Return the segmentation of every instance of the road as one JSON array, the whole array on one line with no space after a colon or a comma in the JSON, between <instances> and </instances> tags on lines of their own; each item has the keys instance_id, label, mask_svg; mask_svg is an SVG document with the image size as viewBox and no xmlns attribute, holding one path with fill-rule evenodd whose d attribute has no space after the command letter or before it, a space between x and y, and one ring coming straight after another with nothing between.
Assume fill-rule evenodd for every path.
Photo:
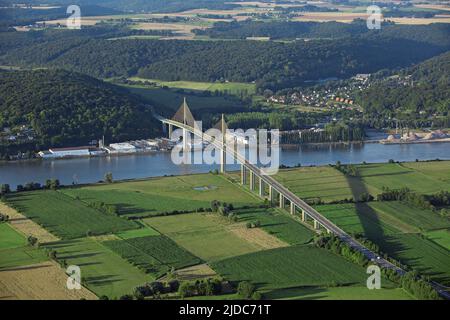
<instances>
[{"instance_id":1,"label":"road","mask_svg":"<svg viewBox=\"0 0 450 320\"><path fill-rule=\"evenodd\" d=\"M387 260L378 256L378 254L370 250L326 218L280 183L271 176L264 174L260 168L250 163L245 157L234 150L226 150L226 152L231 153L233 157L251 171L259 178L260 178L288 200L295 204L296 207L305 211L308 216L317 221L325 228L329 230L342 241L351 247L351 248L364 254L365 257L382 268L393 269L402 276L406 271L398 267ZM201 131L190 126L171 120L157 116L160 121L185 129L212 144L219 149L223 150L223 143ZM429 284L443 297L450 300L450 294L447 287L433 281Z\"/></svg>"}]
</instances>

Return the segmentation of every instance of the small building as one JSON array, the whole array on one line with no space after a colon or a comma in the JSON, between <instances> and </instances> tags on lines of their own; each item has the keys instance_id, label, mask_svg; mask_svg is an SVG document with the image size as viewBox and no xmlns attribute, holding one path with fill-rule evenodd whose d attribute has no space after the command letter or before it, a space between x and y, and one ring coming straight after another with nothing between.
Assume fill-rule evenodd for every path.
<instances>
[{"instance_id":1,"label":"small building","mask_svg":"<svg viewBox=\"0 0 450 320\"><path fill-rule=\"evenodd\" d=\"M46 151L41 151L37 154L42 158L45 159L56 158L79 157L81 157L90 156L92 151L97 152L93 149L98 149L92 147L86 146L82 146L84 147L79 147L57 148L52 148Z\"/></svg>"},{"instance_id":2,"label":"small building","mask_svg":"<svg viewBox=\"0 0 450 320\"><path fill-rule=\"evenodd\" d=\"M56 157L70 157L85 156L89 156L90 154L90 148L92 147L87 146L83 146L81 147L77 147L59 148L55 148L49 149L49 153L50 152Z\"/></svg>"},{"instance_id":3,"label":"small building","mask_svg":"<svg viewBox=\"0 0 450 320\"><path fill-rule=\"evenodd\" d=\"M110 144L108 149L107 150L111 153L133 153L137 152L137 148L133 145L127 142L122 142L124 143L116 143Z\"/></svg>"}]
</instances>

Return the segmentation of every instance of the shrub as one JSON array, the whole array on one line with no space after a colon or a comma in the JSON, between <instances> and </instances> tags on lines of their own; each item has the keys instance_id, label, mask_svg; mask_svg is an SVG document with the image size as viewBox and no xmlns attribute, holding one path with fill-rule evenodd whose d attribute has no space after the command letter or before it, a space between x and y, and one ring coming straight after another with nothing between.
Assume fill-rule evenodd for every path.
<instances>
[{"instance_id":1,"label":"shrub","mask_svg":"<svg viewBox=\"0 0 450 320\"><path fill-rule=\"evenodd\" d=\"M247 281L243 281L238 284L237 292L241 298L246 299L250 299L255 291L255 286L251 283Z\"/></svg>"},{"instance_id":2,"label":"shrub","mask_svg":"<svg viewBox=\"0 0 450 320\"><path fill-rule=\"evenodd\" d=\"M38 244L38 239L35 237L30 235L29 237L28 235L27 241L30 246L34 246Z\"/></svg>"},{"instance_id":3,"label":"shrub","mask_svg":"<svg viewBox=\"0 0 450 320\"><path fill-rule=\"evenodd\" d=\"M150 283L149 286L153 293L163 293L164 291L164 286L161 282L155 281Z\"/></svg>"},{"instance_id":4,"label":"shrub","mask_svg":"<svg viewBox=\"0 0 450 320\"><path fill-rule=\"evenodd\" d=\"M171 292L175 292L179 290L180 284L178 280L172 280L168 282L169 291Z\"/></svg>"},{"instance_id":5,"label":"shrub","mask_svg":"<svg viewBox=\"0 0 450 320\"><path fill-rule=\"evenodd\" d=\"M261 300L262 298L262 297L261 293L260 293L256 291L256 292L253 293L251 297L252 300Z\"/></svg>"},{"instance_id":6,"label":"shrub","mask_svg":"<svg viewBox=\"0 0 450 320\"><path fill-rule=\"evenodd\" d=\"M196 292L196 288L195 285L189 282L185 282L181 283L178 290L178 294L179 294L181 298L189 297L194 296Z\"/></svg>"}]
</instances>

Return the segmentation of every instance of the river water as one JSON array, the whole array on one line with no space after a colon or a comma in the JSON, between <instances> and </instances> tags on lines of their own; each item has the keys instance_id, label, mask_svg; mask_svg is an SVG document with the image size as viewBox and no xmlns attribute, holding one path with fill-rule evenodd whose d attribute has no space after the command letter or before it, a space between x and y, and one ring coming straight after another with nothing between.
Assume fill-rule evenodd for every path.
<instances>
[{"instance_id":1,"label":"river water","mask_svg":"<svg viewBox=\"0 0 450 320\"><path fill-rule=\"evenodd\" d=\"M219 167L208 165L175 165L171 160L170 152L148 154L105 157L26 161L0 163L0 184L7 183L14 189L18 184L24 184L28 182L35 182L44 183L46 179L57 178L62 184L83 183L92 183L103 179L104 174L111 171L115 180L151 177L158 176L208 172ZM333 164L339 161L343 163L386 162L390 159L400 161L431 160L435 159L450 160L450 143L433 143L390 145L384 145L376 143L366 143L366 144L334 145L311 145L294 148L282 148L280 156L281 164L292 166L300 163L304 166ZM238 170L238 165L228 165L227 170Z\"/></svg>"}]
</instances>

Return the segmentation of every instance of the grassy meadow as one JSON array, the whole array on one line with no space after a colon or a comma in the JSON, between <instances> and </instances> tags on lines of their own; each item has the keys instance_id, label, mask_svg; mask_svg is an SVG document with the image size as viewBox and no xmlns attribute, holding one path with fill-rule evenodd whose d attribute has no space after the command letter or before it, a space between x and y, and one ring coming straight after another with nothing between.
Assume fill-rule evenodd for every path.
<instances>
[{"instance_id":1,"label":"grassy meadow","mask_svg":"<svg viewBox=\"0 0 450 320\"><path fill-rule=\"evenodd\" d=\"M275 178L286 187L304 200L309 200L320 199L325 202L334 201L344 199L350 199L354 197L351 186L347 178L340 172L332 167L325 166L323 167L304 167L289 169L284 169L279 171Z\"/></svg>"},{"instance_id":2,"label":"grassy meadow","mask_svg":"<svg viewBox=\"0 0 450 320\"><path fill-rule=\"evenodd\" d=\"M101 234L117 232L123 230L134 229L139 227L133 222L125 220L111 214L103 213L93 208L89 207L81 201L70 197L61 192L57 191L46 190L23 193L18 193L8 197L8 202L21 213L39 224L52 233L64 239L71 239L85 236L89 233L94 234Z\"/></svg>"},{"instance_id":3,"label":"grassy meadow","mask_svg":"<svg viewBox=\"0 0 450 320\"><path fill-rule=\"evenodd\" d=\"M450 183L447 182L440 179L435 175L430 175L424 171L423 167L430 163L435 167L434 162L424 162L422 165L422 171L417 170L407 167L410 166L414 166L410 163L405 165L396 163L388 164L374 164L358 165L357 168L359 177L367 185L379 193L382 192L383 186L392 189L408 188L419 193L426 194L436 193L443 190L450 191ZM449 166L448 162L442 162L442 168L443 172L448 171ZM427 171L433 171L431 168ZM446 175L444 172L444 178Z\"/></svg>"},{"instance_id":4,"label":"grassy meadow","mask_svg":"<svg viewBox=\"0 0 450 320\"><path fill-rule=\"evenodd\" d=\"M219 200L223 202L231 203L236 207L245 205L259 203L258 199L245 192L238 188L229 181L220 176L211 174L200 174L194 175L154 178L146 180L131 182L124 182L77 188L64 189L62 192L74 198L78 197L82 201L86 203L101 202L118 206L120 215L144 216L149 216L163 212L171 212L177 210L182 211L189 210L194 211L200 208L209 208L212 200Z\"/></svg>"},{"instance_id":5,"label":"grassy meadow","mask_svg":"<svg viewBox=\"0 0 450 320\"><path fill-rule=\"evenodd\" d=\"M140 81L149 81L154 83L161 87L165 87L183 89L197 91L201 91L218 92L230 94L239 95L242 93L253 94L256 92L256 85L251 83L227 82L205 82L183 81L166 81L151 79L145 79L136 77L133 77L129 80Z\"/></svg>"},{"instance_id":6,"label":"grassy meadow","mask_svg":"<svg viewBox=\"0 0 450 320\"><path fill-rule=\"evenodd\" d=\"M285 300L410 300L415 299L401 288L394 288L390 289L382 288L378 290L370 290L362 286L347 286L343 287L309 287L287 288L280 289L264 292L264 299L276 300L278 299Z\"/></svg>"},{"instance_id":7,"label":"grassy meadow","mask_svg":"<svg viewBox=\"0 0 450 320\"><path fill-rule=\"evenodd\" d=\"M257 251L261 249L259 247L242 239L227 229L220 217L214 214L208 214L192 213L173 216L157 217L145 219L144 222L161 233L166 235L173 240L179 245L200 258L206 261L213 261Z\"/></svg>"},{"instance_id":8,"label":"grassy meadow","mask_svg":"<svg viewBox=\"0 0 450 320\"><path fill-rule=\"evenodd\" d=\"M299 244L303 244L311 241L314 235L313 231L284 214L280 213L276 210L272 209L259 209L252 208L248 209L243 209L237 210L238 221L244 223L258 221L261 223L261 228L268 233L291 245Z\"/></svg>"},{"instance_id":9,"label":"grassy meadow","mask_svg":"<svg viewBox=\"0 0 450 320\"><path fill-rule=\"evenodd\" d=\"M9 224L5 223L0 223L0 233L1 237L0 246L0 250L13 248L25 246L27 243L27 241L23 235L19 233L10 226Z\"/></svg>"},{"instance_id":10,"label":"grassy meadow","mask_svg":"<svg viewBox=\"0 0 450 320\"><path fill-rule=\"evenodd\" d=\"M440 230L432 231L425 233L426 237L434 242L450 251L450 229L443 229L445 230Z\"/></svg>"},{"instance_id":11,"label":"grassy meadow","mask_svg":"<svg viewBox=\"0 0 450 320\"><path fill-rule=\"evenodd\" d=\"M343 285L356 284L365 285L366 278L365 269L350 262L341 257L324 250L306 245L301 246L294 246L263 251L231 258L216 262L211 264L212 268L227 279L231 281L241 281L245 280L250 281L256 285L260 290L264 290L304 286L326 286L334 283Z\"/></svg>"},{"instance_id":12,"label":"grassy meadow","mask_svg":"<svg viewBox=\"0 0 450 320\"><path fill-rule=\"evenodd\" d=\"M169 272L172 268L177 269L194 265L201 263L202 261L177 245L171 240L165 236L146 236L142 237L129 238L126 240L114 240L102 242L103 244L134 265L155 277L158 278Z\"/></svg>"},{"instance_id":13,"label":"grassy meadow","mask_svg":"<svg viewBox=\"0 0 450 320\"><path fill-rule=\"evenodd\" d=\"M245 280L251 281L267 299L411 299L409 295L385 279L383 289L371 291L365 289L366 274L365 269L323 249L319 249L310 244L315 233L280 209L262 206L262 200L237 184L237 172L225 175L204 174L167 177L63 188L57 191L46 190L16 193L7 196L7 203L63 240L41 245L41 250L26 245L26 236L16 231L8 224L0 224L0 268L27 266L48 260L46 249L56 250L57 259L71 265L80 265L82 272L83 284L97 295L115 298L132 293L135 287L164 277L174 268L180 273L187 267L203 265L210 267L221 277L234 283ZM449 184L446 173L439 175L439 170L446 170L450 162L358 165L358 177L349 177L332 167L306 167L281 170L276 178L302 198L308 200L322 200L326 204L314 205L318 211L349 233L362 234L379 245L381 251L443 284L450 284L449 220L435 212L421 209L399 201L380 202L338 203L343 200L357 197L358 193L369 192L375 195L385 186L394 188L406 186L418 192L432 193ZM194 212L201 208L210 208L212 199L234 205L232 218L209 212ZM118 215L108 214L93 208L91 204L100 202L118 207ZM260 223L258 228L247 228L247 223ZM175 214L175 210L193 212ZM233 294L225 297L236 298Z\"/></svg>"},{"instance_id":14,"label":"grassy meadow","mask_svg":"<svg viewBox=\"0 0 450 320\"><path fill-rule=\"evenodd\" d=\"M7 223L0 223L0 269L26 266L39 263L48 260L47 256L43 250L28 245L25 236L15 230Z\"/></svg>"},{"instance_id":15,"label":"grassy meadow","mask_svg":"<svg viewBox=\"0 0 450 320\"><path fill-rule=\"evenodd\" d=\"M243 111L245 108L241 101L236 98L229 96L202 96L189 92L189 90L173 89L166 89L157 87L139 86L134 85L132 86L125 86L129 91L140 96L149 103L156 107L154 108L162 113L175 113L182 103L184 98L186 98L190 109L194 114L198 113L200 115L200 111L206 111L214 113L218 113L222 112L227 113Z\"/></svg>"},{"instance_id":16,"label":"grassy meadow","mask_svg":"<svg viewBox=\"0 0 450 320\"><path fill-rule=\"evenodd\" d=\"M88 238L83 239L69 240L48 244L45 247L56 251L59 259L64 259L68 265L76 265L80 266L83 283L89 289L99 296L105 295L111 298L133 293L135 287L154 280L155 278L132 265L118 255L100 242Z\"/></svg>"},{"instance_id":17,"label":"grassy meadow","mask_svg":"<svg viewBox=\"0 0 450 320\"><path fill-rule=\"evenodd\" d=\"M418 271L422 274L429 276L432 279L448 286L450 283L450 257L449 250L417 234L397 234L397 235L388 235L381 244L380 249L394 258Z\"/></svg>"}]
</instances>

